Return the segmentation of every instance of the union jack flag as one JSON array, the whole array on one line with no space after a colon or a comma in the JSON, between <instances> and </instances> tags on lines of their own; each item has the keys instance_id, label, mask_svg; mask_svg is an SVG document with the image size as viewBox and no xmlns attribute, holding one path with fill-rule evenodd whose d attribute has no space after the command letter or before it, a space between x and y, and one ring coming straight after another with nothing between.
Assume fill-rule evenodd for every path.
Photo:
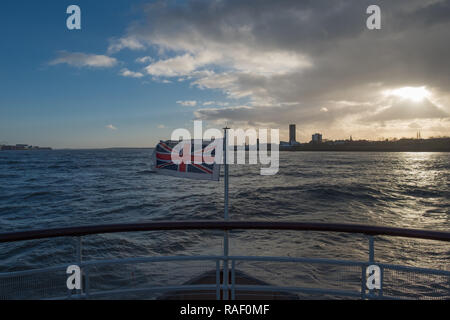
<instances>
[{"instance_id":1,"label":"union jack flag","mask_svg":"<svg viewBox=\"0 0 450 320\"><path fill-rule=\"evenodd\" d=\"M216 152L216 148L223 145L217 142L203 142L198 143L200 148L196 147L194 141L186 141L180 142L176 141L161 141L156 147L153 156L152 168L156 173L161 174L185 178L200 180L212 180L219 181L220 165L215 161L216 153L219 157L222 152Z\"/></svg>"}]
</instances>

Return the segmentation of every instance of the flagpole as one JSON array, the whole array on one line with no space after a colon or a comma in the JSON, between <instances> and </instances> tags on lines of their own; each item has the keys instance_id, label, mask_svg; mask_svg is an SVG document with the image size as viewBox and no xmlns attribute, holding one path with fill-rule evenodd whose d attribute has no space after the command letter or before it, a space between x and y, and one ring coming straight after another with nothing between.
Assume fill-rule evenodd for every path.
<instances>
[{"instance_id":1,"label":"flagpole","mask_svg":"<svg viewBox=\"0 0 450 320\"><path fill-rule=\"evenodd\" d=\"M229 220L228 203L229 181L229 176L227 158L228 144L227 137L229 128L226 126L224 129L224 140L223 138L224 146L224 220L227 221ZM229 245L229 232L227 229L224 233L224 251L223 278L224 288L223 299L228 301L228 267Z\"/></svg>"},{"instance_id":2,"label":"flagpole","mask_svg":"<svg viewBox=\"0 0 450 320\"><path fill-rule=\"evenodd\" d=\"M230 128L226 127L224 129L224 199L224 219L227 220L229 219L228 204L229 179L227 158L228 144L227 138L227 133L229 129Z\"/></svg>"}]
</instances>

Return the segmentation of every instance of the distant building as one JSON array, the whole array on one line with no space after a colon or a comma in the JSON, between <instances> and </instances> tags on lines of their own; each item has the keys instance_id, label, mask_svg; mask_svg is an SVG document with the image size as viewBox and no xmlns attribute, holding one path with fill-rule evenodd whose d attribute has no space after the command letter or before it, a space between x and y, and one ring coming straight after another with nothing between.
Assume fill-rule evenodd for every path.
<instances>
[{"instance_id":1,"label":"distant building","mask_svg":"<svg viewBox=\"0 0 450 320\"><path fill-rule=\"evenodd\" d=\"M314 134L312 136L312 143L317 144L323 143L322 142L322 134L318 133Z\"/></svg>"},{"instance_id":2,"label":"distant building","mask_svg":"<svg viewBox=\"0 0 450 320\"><path fill-rule=\"evenodd\" d=\"M0 145L0 150L3 151L18 151L37 150L52 150L51 148L47 147L43 147L35 146L24 144L18 144L14 145Z\"/></svg>"},{"instance_id":3,"label":"distant building","mask_svg":"<svg viewBox=\"0 0 450 320\"><path fill-rule=\"evenodd\" d=\"M295 124L291 124L289 127L289 142L292 146L293 145L297 143L296 138L296 126Z\"/></svg>"},{"instance_id":4,"label":"distant building","mask_svg":"<svg viewBox=\"0 0 450 320\"><path fill-rule=\"evenodd\" d=\"M289 142L281 141L280 142L280 147L284 147L286 148L295 146L299 146L300 144L296 139L296 126L295 124L291 124L289 127Z\"/></svg>"},{"instance_id":5,"label":"distant building","mask_svg":"<svg viewBox=\"0 0 450 320\"><path fill-rule=\"evenodd\" d=\"M332 144L337 145L343 145L348 141L344 140L336 140L332 142Z\"/></svg>"}]
</instances>

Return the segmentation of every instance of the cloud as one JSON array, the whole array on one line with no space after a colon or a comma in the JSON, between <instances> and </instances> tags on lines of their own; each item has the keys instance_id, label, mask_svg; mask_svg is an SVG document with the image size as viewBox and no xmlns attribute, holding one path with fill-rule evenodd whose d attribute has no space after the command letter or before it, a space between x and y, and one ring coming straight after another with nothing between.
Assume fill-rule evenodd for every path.
<instances>
[{"instance_id":1,"label":"cloud","mask_svg":"<svg viewBox=\"0 0 450 320\"><path fill-rule=\"evenodd\" d=\"M229 103L228 102L212 101L206 101L201 104L204 106L229 106Z\"/></svg>"},{"instance_id":2,"label":"cloud","mask_svg":"<svg viewBox=\"0 0 450 320\"><path fill-rule=\"evenodd\" d=\"M285 126L293 122L304 125L308 124L329 123L333 122L337 114L341 114L342 110L336 110L326 113L321 112L320 110L312 111L297 104L278 104L280 105L252 106L244 105L227 107L198 109L194 112L195 118L208 121L215 121L221 123L227 122L244 124L247 122L258 126L270 125L274 126L279 125ZM349 116L353 112L345 110Z\"/></svg>"},{"instance_id":3,"label":"cloud","mask_svg":"<svg viewBox=\"0 0 450 320\"><path fill-rule=\"evenodd\" d=\"M447 60L450 55L450 0L370 1L363 0L309 1L287 0L277 1L259 0L257 6L250 0L235 1L189 1L183 6L151 4L143 11L146 19L133 24L121 38L116 39L118 48L134 40L155 52L144 71L158 79L168 77L175 81L188 81L191 85L204 90L216 90L235 100L237 107L207 108L195 111L195 116L212 121L230 120L252 123L277 123L294 122L310 126L324 127L333 132L356 130L369 136L377 134L381 121L404 121L406 129L412 119L427 117L436 121L450 113L450 65ZM429 102L415 108L385 100L382 92L396 88L424 86L430 91ZM366 8L372 4L378 4L382 11L382 30L371 31L366 28Z\"/></svg>"},{"instance_id":4,"label":"cloud","mask_svg":"<svg viewBox=\"0 0 450 320\"><path fill-rule=\"evenodd\" d=\"M71 66L80 67L105 68L113 67L118 63L117 59L107 56L103 55L87 54L79 52L74 52L60 51L57 58L49 62L50 65L67 64Z\"/></svg>"},{"instance_id":5,"label":"cloud","mask_svg":"<svg viewBox=\"0 0 450 320\"><path fill-rule=\"evenodd\" d=\"M412 123L411 123L407 126L410 128L415 129L419 129L423 127L419 124L420 123L414 122Z\"/></svg>"},{"instance_id":6,"label":"cloud","mask_svg":"<svg viewBox=\"0 0 450 320\"><path fill-rule=\"evenodd\" d=\"M299 68L305 68L311 66L311 64L306 57L295 53L279 50L275 50L268 52L255 52L248 48L234 48L230 45L227 49L223 44L214 49L204 51L198 48L183 54L177 55L173 57L156 61L147 66L146 70L148 74L156 76L174 77L187 76L198 76L203 74L197 71L205 70L209 67L220 66L228 69L234 71L255 73L263 75L283 74Z\"/></svg>"},{"instance_id":7,"label":"cloud","mask_svg":"<svg viewBox=\"0 0 450 320\"><path fill-rule=\"evenodd\" d=\"M211 63L214 61L214 54L200 53L198 55L194 55L188 53L171 58L165 59L154 62L148 66L146 68L147 73L154 76L159 76L170 77L191 75L200 67L202 67Z\"/></svg>"},{"instance_id":8,"label":"cloud","mask_svg":"<svg viewBox=\"0 0 450 320\"><path fill-rule=\"evenodd\" d=\"M140 72L134 72L129 70L125 68L120 71L120 75L124 76L125 77L137 78L141 78L145 75Z\"/></svg>"},{"instance_id":9,"label":"cloud","mask_svg":"<svg viewBox=\"0 0 450 320\"><path fill-rule=\"evenodd\" d=\"M391 105L384 108L372 116L371 116L365 120L370 121L379 121L402 120L427 119L441 119L449 117L449 114L442 110L434 104L428 99L423 99L423 101L413 101L405 99L394 99Z\"/></svg>"},{"instance_id":10,"label":"cloud","mask_svg":"<svg viewBox=\"0 0 450 320\"><path fill-rule=\"evenodd\" d=\"M180 104L182 106L189 107L193 107L197 106L197 101L193 100L191 101L177 101L177 104Z\"/></svg>"},{"instance_id":11,"label":"cloud","mask_svg":"<svg viewBox=\"0 0 450 320\"><path fill-rule=\"evenodd\" d=\"M107 129L114 130L118 130L118 128L111 124L110 124L106 126Z\"/></svg>"},{"instance_id":12,"label":"cloud","mask_svg":"<svg viewBox=\"0 0 450 320\"><path fill-rule=\"evenodd\" d=\"M143 63L141 64L152 62L153 60L153 58L149 56L146 56L138 58L136 60L137 63Z\"/></svg>"},{"instance_id":13,"label":"cloud","mask_svg":"<svg viewBox=\"0 0 450 320\"><path fill-rule=\"evenodd\" d=\"M110 44L108 48L108 53L111 54L116 53L124 49L137 50L141 50L145 48L145 46L137 39L133 37L128 37L126 38L114 39L110 40Z\"/></svg>"}]
</instances>

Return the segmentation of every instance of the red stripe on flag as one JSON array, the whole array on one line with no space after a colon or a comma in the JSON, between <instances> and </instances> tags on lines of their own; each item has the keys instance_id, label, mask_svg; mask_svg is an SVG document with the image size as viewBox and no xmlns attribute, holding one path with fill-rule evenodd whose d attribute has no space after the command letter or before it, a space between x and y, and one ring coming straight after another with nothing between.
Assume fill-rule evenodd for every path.
<instances>
[{"instance_id":1,"label":"red stripe on flag","mask_svg":"<svg viewBox=\"0 0 450 320\"><path fill-rule=\"evenodd\" d=\"M156 155L157 159L164 160L172 160L171 157L171 156L172 155L168 154L157 153Z\"/></svg>"}]
</instances>

